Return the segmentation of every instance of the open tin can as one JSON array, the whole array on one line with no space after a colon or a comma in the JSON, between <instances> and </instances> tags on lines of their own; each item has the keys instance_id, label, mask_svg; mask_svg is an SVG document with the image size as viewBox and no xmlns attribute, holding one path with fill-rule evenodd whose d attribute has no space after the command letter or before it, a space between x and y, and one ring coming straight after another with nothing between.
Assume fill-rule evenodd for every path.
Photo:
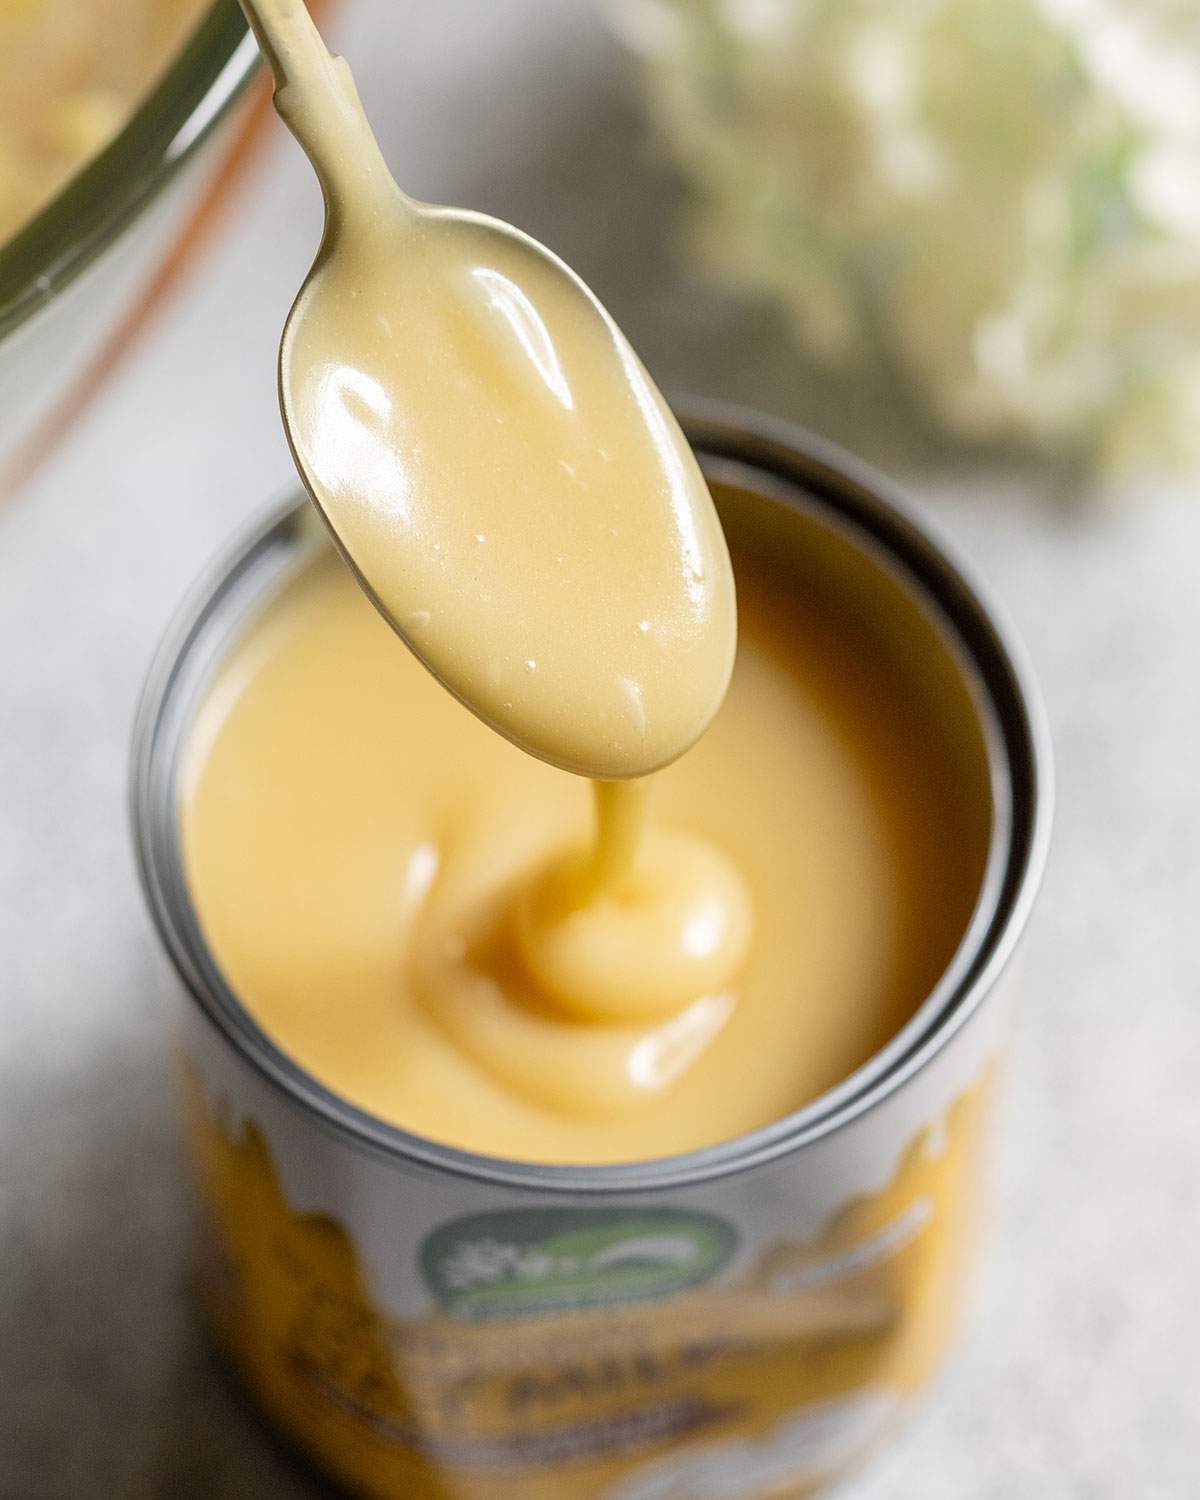
<instances>
[{"instance_id":1,"label":"open tin can","mask_svg":"<svg viewBox=\"0 0 1200 1500\"><path fill-rule=\"evenodd\" d=\"M731 536L764 548L782 534L826 580L864 609L880 610L931 664L933 691L971 717L992 834L978 902L952 962L910 1022L858 1072L798 1113L735 1141L673 1158L601 1167L538 1166L473 1155L404 1133L358 1110L301 1070L263 1033L229 989L203 940L184 880L179 837L179 762L196 707L222 658L307 550L326 545L305 500L293 500L254 529L203 581L172 627L151 671L136 727L132 774L134 838L149 907L186 992L181 1040L188 1135L203 1211L202 1284L211 1325L261 1406L329 1475L379 1500L753 1500L804 1494L841 1474L894 1425L928 1381L954 1328L975 1226L990 1095L1012 1008L1010 961L1034 899L1049 833L1049 753L1041 712L1020 655L979 592L875 474L794 429L706 405L684 419Z\"/></svg>"}]
</instances>

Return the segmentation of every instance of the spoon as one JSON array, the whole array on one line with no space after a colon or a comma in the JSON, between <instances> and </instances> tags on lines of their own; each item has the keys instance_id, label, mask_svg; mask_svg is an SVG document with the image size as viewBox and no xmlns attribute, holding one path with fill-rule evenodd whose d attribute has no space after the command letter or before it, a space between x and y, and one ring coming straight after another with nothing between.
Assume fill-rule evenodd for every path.
<instances>
[{"instance_id":1,"label":"spoon","mask_svg":"<svg viewBox=\"0 0 1200 1500\"><path fill-rule=\"evenodd\" d=\"M724 536L699 467L665 402L614 321L575 273L529 235L484 214L416 203L396 186L369 126L349 69L329 53L301 0L240 0L275 76L275 108L310 158L323 190L327 218L319 252L287 319L278 360L283 423L302 480L364 590L417 657L480 718L526 751L567 770L606 780L643 776L675 759L701 735L721 703L732 667L736 638L734 587Z\"/></svg>"}]
</instances>

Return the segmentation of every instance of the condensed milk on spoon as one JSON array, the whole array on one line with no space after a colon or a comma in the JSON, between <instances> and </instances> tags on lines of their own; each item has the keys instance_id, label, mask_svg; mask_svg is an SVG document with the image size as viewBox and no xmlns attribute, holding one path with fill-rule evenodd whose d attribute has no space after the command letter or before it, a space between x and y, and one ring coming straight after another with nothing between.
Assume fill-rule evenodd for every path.
<instances>
[{"instance_id":1,"label":"condensed milk on spoon","mask_svg":"<svg viewBox=\"0 0 1200 1500\"><path fill-rule=\"evenodd\" d=\"M279 358L284 423L302 476L342 551L383 614L429 669L483 720L533 755L571 771L597 778L641 777L676 759L706 728L724 695L736 647L735 601L728 553L708 490L678 425L626 340L589 290L559 259L518 230L480 214L416 204L397 187L384 164L343 60L330 57L300 0L258 0L246 6L277 68L276 106L313 161L327 200L327 222L320 252L288 318Z\"/></svg>"},{"instance_id":2,"label":"condensed milk on spoon","mask_svg":"<svg viewBox=\"0 0 1200 1500\"><path fill-rule=\"evenodd\" d=\"M736 605L730 560L709 491L675 420L620 330L575 273L527 235L483 215L416 204L397 187L383 161L344 61L330 57L300 0L246 0L245 7L276 74L276 107L311 158L325 193L327 216L322 248L287 320L279 360L281 406L296 463L339 548L382 614L438 679L484 722L539 759L596 780L597 839L590 850L565 853L515 898L519 950L542 994L579 1020L675 1015L725 986L744 959L753 919L743 882L721 853L673 830L644 835L645 787L622 785L673 762L701 736L723 699L736 651Z\"/></svg>"}]
</instances>

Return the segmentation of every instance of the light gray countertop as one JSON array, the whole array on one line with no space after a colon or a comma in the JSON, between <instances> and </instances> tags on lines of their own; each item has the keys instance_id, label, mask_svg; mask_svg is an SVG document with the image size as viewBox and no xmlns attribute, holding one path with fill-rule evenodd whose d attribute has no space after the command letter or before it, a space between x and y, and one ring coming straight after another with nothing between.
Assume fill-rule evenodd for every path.
<instances>
[{"instance_id":1,"label":"light gray countertop","mask_svg":"<svg viewBox=\"0 0 1200 1500\"><path fill-rule=\"evenodd\" d=\"M809 375L782 349L767 317L686 282L670 258L674 192L643 140L634 88L593 7L568 0L453 0L408 8L408 32L382 45L393 0L347 7L341 34L400 179L418 195L496 210L547 239L594 283L666 387L734 397L825 430L900 474L925 512L976 562L1026 638L1044 687L1057 748L1059 804L1055 846L1041 907L1025 948L1025 1004L1002 1117L995 1222L966 1331L932 1401L897 1445L843 1492L853 1500L1193 1500L1200 1491L1200 712L1200 507L1187 486L1100 510L1062 481L919 452L874 397ZM0 1495L4 1500L299 1499L326 1491L279 1451L227 1387L206 1350L186 1284L189 1214L173 1110L167 973L137 891L124 818L128 726L147 657L180 593L235 526L290 482L272 391L275 339L318 232L319 206L300 157L276 132L216 245L80 423L71 443L0 516Z\"/></svg>"}]
</instances>

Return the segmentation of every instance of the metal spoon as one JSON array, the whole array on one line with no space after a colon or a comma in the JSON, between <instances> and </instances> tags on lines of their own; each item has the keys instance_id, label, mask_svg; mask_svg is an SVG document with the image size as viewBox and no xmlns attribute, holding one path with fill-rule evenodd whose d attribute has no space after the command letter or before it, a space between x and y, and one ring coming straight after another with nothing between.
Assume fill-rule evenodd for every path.
<instances>
[{"instance_id":1,"label":"metal spoon","mask_svg":"<svg viewBox=\"0 0 1200 1500\"><path fill-rule=\"evenodd\" d=\"M319 253L285 324L278 365L282 417L299 472L347 561L381 612L431 672L487 723L534 755L580 774L609 779L644 775L673 760L703 732L723 698L733 661L736 631L732 573L720 525L699 468L671 413L628 343L592 293L560 259L521 231L482 214L417 204L396 186L373 136L346 63L328 53L301 0L241 0L275 76L275 108L308 154L323 188L327 217Z\"/></svg>"}]
</instances>

